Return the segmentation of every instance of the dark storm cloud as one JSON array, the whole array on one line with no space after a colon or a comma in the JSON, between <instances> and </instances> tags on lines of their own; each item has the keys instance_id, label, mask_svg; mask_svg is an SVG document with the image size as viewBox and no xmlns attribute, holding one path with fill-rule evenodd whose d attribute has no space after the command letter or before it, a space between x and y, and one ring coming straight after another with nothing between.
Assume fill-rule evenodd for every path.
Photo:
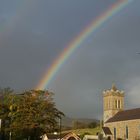
<instances>
[{"instance_id":1,"label":"dark storm cloud","mask_svg":"<svg viewBox=\"0 0 140 140\"><path fill-rule=\"evenodd\" d=\"M137 13L137 9L134 13L126 14L127 9L122 13L123 17L119 14L102 27L90 43L88 43L76 52L70 59L67 63L67 66L64 66L61 72L59 72L60 76L55 79L53 87L60 90L57 96L58 103L62 109L64 104L71 104L73 107L66 111L69 115L73 109L73 115L77 116L77 112L83 110L83 116L100 116L102 113L102 91L111 87L111 84L115 82L118 87L119 88L126 91L126 108L131 108L135 107L139 105L139 101L134 99L138 98L139 90L138 92L139 82L139 78L140 58L137 54L139 47L139 37L140 31L137 27L139 26L140 19ZM63 81L62 84L58 84L58 79L59 81L61 77ZM65 93L65 96L62 94L62 98L64 96L63 101L59 96L61 93Z\"/></svg>"},{"instance_id":2,"label":"dark storm cloud","mask_svg":"<svg viewBox=\"0 0 140 140\"><path fill-rule=\"evenodd\" d=\"M37 84L40 78L47 68L63 49L68 42L84 27L86 23L88 23L91 18L95 16L97 13L101 12L103 6L99 3L97 3L96 7L97 5L98 9L96 13L90 14L93 8L92 8L91 4L96 4L95 2L91 2L87 3L85 1L81 1L81 3L79 6L79 2L59 1L42 1L40 2L35 0L30 2L26 1L24 3L20 1L20 2L15 1L15 5L12 3L10 7L8 1L3 3L3 7L4 7L1 13L1 15L7 14L8 18L9 16L8 28L6 23L4 27L5 30L10 29L5 33L1 33L2 38L1 45L2 50L1 51L1 63L3 66L0 73L4 72L4 76L8 78L8 80L2 80L1 86L6 85L11 86L14 88L19 88L34 87L35 84ZM28 81L23 79L23 75L34 79ZM88 15L88 22L84 18ZM90 8L87 10L85 6ZM106 3L106 7L108 6Z\"/></svg>"},{"instance_id":3,"label":"dark storm cloud","mask_svg":"<svg viewBox=\"0 0 140 140\"><path fill-rule=\"evenodd\" d=\"M139 77L140 61L140 56L136 53L140 51L139 43L140 31L139 24L140 26L139 3L138 0L129 5L112 17L96 31L96 34L91 34L86 41L82 44L80 48L74 52L58 72L57 74L50 84L48 89L54 91L56 104L66 115L74 117L87 117L92 118L96 117L101 118L102 110L102 91L111 87L111 83L115 82L118 88L126 90L126 107L135 107L139 105L138 99L134 102L137 97L140 83ZM37 85L40 79L46 71L46 70L71 40L76 36L95 18L108 8L115 1L109 0L105 1L99 0L98 1L84 0L77 1L73 0L61 0L57 1L53 0L41 0L43 1L33 0L29 1L25 0L21 6L21 1L14 1L10 4L6 1L0 1L0 24L4 31L0 33L0 87L9 86L17 90L31 89Z\"/></svg>"}]
</instances>

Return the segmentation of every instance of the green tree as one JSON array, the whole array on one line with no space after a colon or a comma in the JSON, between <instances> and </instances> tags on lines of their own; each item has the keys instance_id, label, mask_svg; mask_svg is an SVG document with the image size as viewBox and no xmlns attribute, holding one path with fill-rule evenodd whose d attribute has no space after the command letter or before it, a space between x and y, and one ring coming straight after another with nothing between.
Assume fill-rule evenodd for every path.
<instances>
[{"instance_id":1,"label":"green tree","mask_svg":"<svg viewBox=\"0 0 140 140\"><path fill-rule=\"evenodd\" d=\"M12 134L12 139L21 139L21 137L29 137L32 139L37 139L37 137L41 135L42 132L50 132L54 131L58 127L57 120L64 114L56 108L55 104L52 97L53 93L49 92L50 91L34 90L29 90L31 91L26 91L21 94L11 93L10 94L6 92L3 96L4 97L4 101L0 103L2 109L0 115L0 119L1 117L4 122L8 122L6 127L4 124L4 131L11 132ZM4 115L5 117L1 116Z\"/></svg>"},{"instance_id":2,"label":"green tree","mask_svg":"<svg viewBox=\"0 0 140 140\"><path fill-rule=\"evenodd\" d=\"M11 99L13 95L13 90L9 88L3 88L5 89L0 88L0 113L1 125L1 129L0 134L3 140L8 139L9 134L10 120L9 116L10 110L10 101L12 101Z\"/></svg>"},{"instance_id":3,"label":"green tree","mask_svg":"<svg viewBox=\"0 0 140 140\"><path fill-rule=\"evenodd\" d=\"M94 128L98 126L97 122L92 122L90 123L89 123L88 127L90 128Z\"/></svg>"}]
</instances>

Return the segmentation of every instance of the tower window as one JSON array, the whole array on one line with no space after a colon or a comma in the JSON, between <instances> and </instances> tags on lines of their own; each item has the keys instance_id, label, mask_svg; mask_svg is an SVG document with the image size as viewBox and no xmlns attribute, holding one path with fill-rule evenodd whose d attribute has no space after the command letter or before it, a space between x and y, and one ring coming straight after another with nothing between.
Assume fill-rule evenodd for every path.
<instances>
[{"instance_id":1,"label":"tower window","mask_svg":"<svg viewBox=\"0 0 140 140\"><path fill-rule=\"evenodd\" d=\"M118 107L120 110L120 100L118 100Z\"/></svg>"},{"instance_id":2,"label":"tower window","mask_svg":"<svg viewBox=\"0 0 140 140\"><path fill-rule=\"evenodd\" d=\"M117 110L117 100L115 100L115 107Z\"/></svg>"}]
</instances>

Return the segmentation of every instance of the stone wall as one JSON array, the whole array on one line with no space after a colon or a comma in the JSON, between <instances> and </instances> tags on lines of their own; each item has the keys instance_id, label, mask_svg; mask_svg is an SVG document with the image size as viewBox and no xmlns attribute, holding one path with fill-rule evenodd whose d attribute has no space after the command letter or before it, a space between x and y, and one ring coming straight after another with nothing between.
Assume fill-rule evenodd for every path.
<instances>
[{"instance_id":1,"label":"stone wall","mask_svg":"<svg viewBox=\"0 0 140 140\"><path fill-rule=\"evenodd\" d=\"M113 140L114 140L114 128L116 128L116 138L119 138L126 139L126 127L128 127L128 140L136 140L136 137L137 139L140 135L140 119L136 119L138 120L130 120L124 121L105 123L104 125L107 127L109 127L113 135Z\"/></svg>"}]
</instances>

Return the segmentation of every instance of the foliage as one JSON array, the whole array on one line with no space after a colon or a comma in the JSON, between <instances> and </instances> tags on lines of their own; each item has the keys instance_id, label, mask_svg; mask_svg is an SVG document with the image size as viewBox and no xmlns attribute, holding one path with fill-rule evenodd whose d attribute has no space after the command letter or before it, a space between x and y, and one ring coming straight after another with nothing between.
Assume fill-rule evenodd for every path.
<instances>
[{"instance_id":1,"label":"foliage","mask_svg":"<svg viewBox=\"0 0 140 140\"><path fill-rule=\"evenodd\" d=\"M10 126L10 120L9 116L10 110L9 106L10 108L10 103L12 100L10 98L13 93L13 92L14 91L9 88L1 89L0 87L0 112L1 126L1 136L3 140L4 140L4 136L5 134L5 138L9 136L7 136L8 130L8 129Z\"/></svg>"},{"instance_id":2,"label":"foliage","mask_svg":"<svg viewBox=\"0 0 140 140\"><path fill-rule=\"evenodd\" d=\"M98 123L94 121L94 122L87 123L76 120L72 122L74 123L71 125L73 125L73 129L87 128L94 128L100 125Z\"/></svg>"},{"instance_id":3,"label":"foliage","mask_svg":"<svg viewBox=\"0 0 140 140\"><path fill-rule=\"evenodd\" d=\"M26 91L20 94L17 94L8 88L9 89L1 89L0 92L1 97L0 100L0 117L2 120L2 127L1 129L5 137L9 135L9 132L11 132L13 140L16 139L20 139L24 137L29 137L32 139L36 139L44 132L51 132L57 129L58 129L58 127L57 120L61 118L62 115L65 115L57 109L54 102L52 97L53 93L49 92L49 91L35 90Z\"/></svg>"},{"instance_id":4,"label":"foliage","mask_svg":"<svg viewBox=\"0 0 140 140\"><path fill-rule=\"evenodd\" d=\"M88 127L90 128L94 128L98 126L97 122L92 122L90 123L89 123Z\"/></svg>"}]
</instances>

